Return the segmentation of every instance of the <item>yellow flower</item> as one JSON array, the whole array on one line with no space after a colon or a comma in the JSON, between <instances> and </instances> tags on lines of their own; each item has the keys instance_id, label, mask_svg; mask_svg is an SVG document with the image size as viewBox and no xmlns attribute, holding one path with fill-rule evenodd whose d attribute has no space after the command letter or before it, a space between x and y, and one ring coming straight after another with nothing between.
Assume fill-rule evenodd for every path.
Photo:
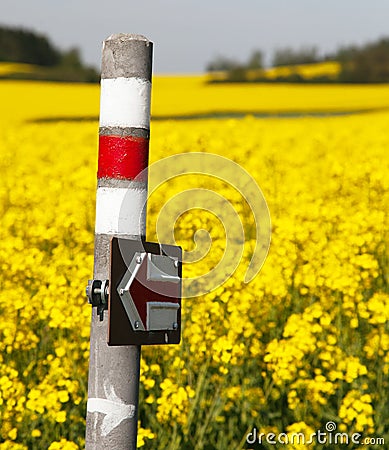
<instances>
[{"instance_id":1,"label":"yellow flower","mask_svg":"<svg viewBox=\"0 0 389 450\"><path fill-rule=\"evenodd\" d=\"M12 430L8 432L8 437L12 440L16 440L17 436L17 430L18 429L14 428Z\"/></svg>"},{"instance_id":2,"label":"yellow flower","mask_svg":"<svg viewBox=\"0 0 389 450\"><path fill-rule=\"evenodd\" d=\"M137 444L137 448L139 448L145 445L146 441L144 440L148 439L151 440L155 438L155 434L149 429L142 428L139 423L138 425Z\"/></svg>"},{"instance_id":3,"label":"yellow flower","mask_svg":"<svg viewBox=\"0 0 389 450\"><path fill-rule=\"evenodd\" d=\"M361 395L357 390L350 390L343 400L339 410L339 417L343 420L344 424L348 425L349 427L353 424L357 432L369 431L370 433L374 431L374 426L373 417L374 411L371 402L372 400L370 395L366 394Z\"/></svg>"},{"instance_id":4,"label":"yellow flower","mask_svg":"<svg viewBox=\"0 0 389 450\"><path fill-rule=\"evenodd\" d=\"M56 422L61 423L62 423L66 421L66 411L60 411L56 413L55 418Z\"/></svg>"},{"instance_id":5,"label":"yellow flower","mask_svg":"<svg viewBox=\"0 0 389 450\"><path fill-rule=\"evenodd\" d=\"M50 445L48 448L48 450L78 450L79 448L74 442L68 441L65 439L61 439L60 441L56 441L50 444Z\"/></svg>"},{"instance_id":6,"label":"yellow flower","mask_svg":"<svg viewBox=\"0 0 389 450\"><path fill-rule=\"evenodd\" d=\"M69 393L66 391L65 391L62 390L58 392L58 396L59 400L61 403L65 403L69 401Z\"/></svg>"}]
</instances>

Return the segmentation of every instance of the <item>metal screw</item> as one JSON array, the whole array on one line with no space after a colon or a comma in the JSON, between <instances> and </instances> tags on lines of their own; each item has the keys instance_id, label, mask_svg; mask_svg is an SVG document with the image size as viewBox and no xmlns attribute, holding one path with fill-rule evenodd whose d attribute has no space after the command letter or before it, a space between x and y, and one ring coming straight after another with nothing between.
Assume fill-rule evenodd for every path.
<instances>
[{"instance_id":1,"label":"metal screw","mask_svg":"<svg viewBox=\"0 0 389 450\"><path fill-rule=\"evenodd\" d=\"M138 329L140 325L139 322L140 321L135 321L134 324L135 329Z\"/></svg>"},{"instance_id":2,"label":"metal screw","mask_svg":"<svg viewBox=\"0 0 389 450\"><path fill-rule=\"evenodd\" d=\"M172 325L173 329L176 330L178 329L178 323L176 322L175 321Z\"/></svg>"},{"instance_id":3,"label":"metal screw","mask_svg":"<svg viewBox=\"0 0 389 450\"><path fill-rule=\"evenodd\" d=\"M136 261L137 264L140 264L142 261L142 257L141 256L137 256Z\"/></svg>"},{"instance_id":4,"label":"metal screw","mask_svg":"<svg viewBox=\"0 0 389 450\"><path fill-rule=\"evenodd\" d=\"M179 261L178 260L174 260L174 267L178 268L179 266Z\"/></svg>"},{"instance_id":5,"label":"metal screw","mask_svg":"<svg viewBox=\"0 0 389 450\"><path fill-rule=\"evenodd\" d=\"M119 293L121 296L124 295L124 291L125 293L124 289L120 289Z\"/></svg>"}]
</instances>

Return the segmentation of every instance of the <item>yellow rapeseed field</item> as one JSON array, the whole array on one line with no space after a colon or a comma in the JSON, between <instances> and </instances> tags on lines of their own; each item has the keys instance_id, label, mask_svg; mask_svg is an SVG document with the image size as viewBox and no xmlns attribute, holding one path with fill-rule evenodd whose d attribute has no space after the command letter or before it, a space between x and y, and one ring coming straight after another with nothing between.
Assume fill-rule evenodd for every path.
<instances>
[{"instance_id":1,"label":"yellow rapeseed field","mask_svg":"<svg viewBox=\"0 0 389 450\"><path fill-rule=\"evenodd\" d=\"M239 164L257 181L267 201L272 221L272 241L269 254L259 274L247 285L243 279L255 243L254 218L244 197L232 185L217 179L218 166L208 166L208 175L174 179L153 193L148 204L148 240L156 239L155 226L166 198L187 189L209 189L227 200L240 219L245 236L238 268L225 282L208 293L184 300L182 344L142 348L138 446L150 449L228 449L251 448L245 437L254 434L281 436L289 449L329 448L319 442L307 444L293 442L291 436L301 433L308 436L318 430L342 433L389 441L389 325L388 255L389 149L389 86L206 85L202 77L156 77L153 86L150 162L181 153L203 152L223 156ZM97 86L4 81L0 83L1 112L0 193L1 229L0 352L0 450L82 449L84 445L90 312L84 293L87 280L92 277L96 179L99 90ZM194 209L184 212L172 226L177 242L187 251L193 250L196 230L207 229L212 240L210 250L200 262L184 265L184 276L196 276L216 266L224 251L227 231L212 211L202 211L196 202ZM263 442L263 448L275 448L274 444ZM352 442L346 448L358 448Z\"/></svg>"},{"instance_id":2,"label":"yellow rapeseed field","mask_svg":"<svg viewBox=\"0 0 389 450\"><path fill-rule=\"evenodd\" d=\"M307 80L317 77L324 76L335 80L341 70L341 64L335 61L326 61L321 63L303 64L290 66L286 66L274 67L269 69L265 71L266 78L271 79L278 77L287 77L296 74Z\"/></svg>"},{"instance_id":3,"label":"yellow rapeseed field","mask_svg":"<svg viewBox=\"0 0 389 450\"><path fill-rule=\"evenodd\" d=\"M39 71L38 66L36 66L24 63L6 62L0 62L0 76L9 76L16 73L24 73L22 74L32 73L36 72L38 69Z\"/></svg>"}]
</instances>

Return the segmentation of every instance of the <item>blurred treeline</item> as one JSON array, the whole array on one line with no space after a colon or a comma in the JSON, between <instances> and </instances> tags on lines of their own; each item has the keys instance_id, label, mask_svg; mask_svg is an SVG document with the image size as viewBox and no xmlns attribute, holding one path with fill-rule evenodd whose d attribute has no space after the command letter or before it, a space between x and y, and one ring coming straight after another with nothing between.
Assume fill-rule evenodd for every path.
<instances>
[{"instance_id":1,"label":"blurred treeline","mask_svg":"<svg viewBox=\"0 0 389 450\"><path fill-rule=\"evenodd\" d=\"M56 81L83 82L99 82L99 74L94 67L88 66L83 63L81 59L79 48L72 48L68 50L62 51L55 47L45 36L32 31L21 28L13 28L4 26L0 26L0 62L17 63L23 63L37 66L36 70L9 72L0 76L3 78L8 78L19 79L23 78Z\"/></svg>"},{"instance_id":2,"label":"blurred treeline","mask_svg":"<svg viewBox=\"0 0 389 450\"><path fill-rule=\"evenodd\" d=\"M264 55L261 50L254 50L246 62L242 63L236 60L222 56L218 56L206 66L206 70L211 76L209 81L218 82L264 82L268 81L289 82L320 82L355 83L389 83L389 38L382 38L377 41L360 46L353 45L339 48L336 53L320 56L317 47L306 47L298 49L289 48L282 48L275 51L270 65L274 68L290 67L286 75L284 71L280 70L280 75L269 79L264 66ZM318 74L308 78L301 75L296 67L306 64L317 64L329 61L339 62L339 70L336 76L323 74ZM217 73L224 73L223 77L212 77Z\"/></svg>"}]
</instances>

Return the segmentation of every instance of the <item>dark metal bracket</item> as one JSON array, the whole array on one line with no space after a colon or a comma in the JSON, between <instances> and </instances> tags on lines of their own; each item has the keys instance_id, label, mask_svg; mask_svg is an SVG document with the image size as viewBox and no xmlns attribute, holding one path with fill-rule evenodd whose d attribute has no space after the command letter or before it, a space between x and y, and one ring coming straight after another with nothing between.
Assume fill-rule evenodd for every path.
<instances>
[{"instance_id":1,"label":"dark metal bracket","mask_svg":"<svg viewBox=\"0 0 389 450\"><path fill-rule=\"evenodd\" d=\"M88 284L86 288L86 295L88 299L89 304L93 307L97 307L97 313L100 317L100 321L103 321L104 315L104 311L108 309L109 282L109 280L88 280Z\"/></svg>"}]
</instances>

